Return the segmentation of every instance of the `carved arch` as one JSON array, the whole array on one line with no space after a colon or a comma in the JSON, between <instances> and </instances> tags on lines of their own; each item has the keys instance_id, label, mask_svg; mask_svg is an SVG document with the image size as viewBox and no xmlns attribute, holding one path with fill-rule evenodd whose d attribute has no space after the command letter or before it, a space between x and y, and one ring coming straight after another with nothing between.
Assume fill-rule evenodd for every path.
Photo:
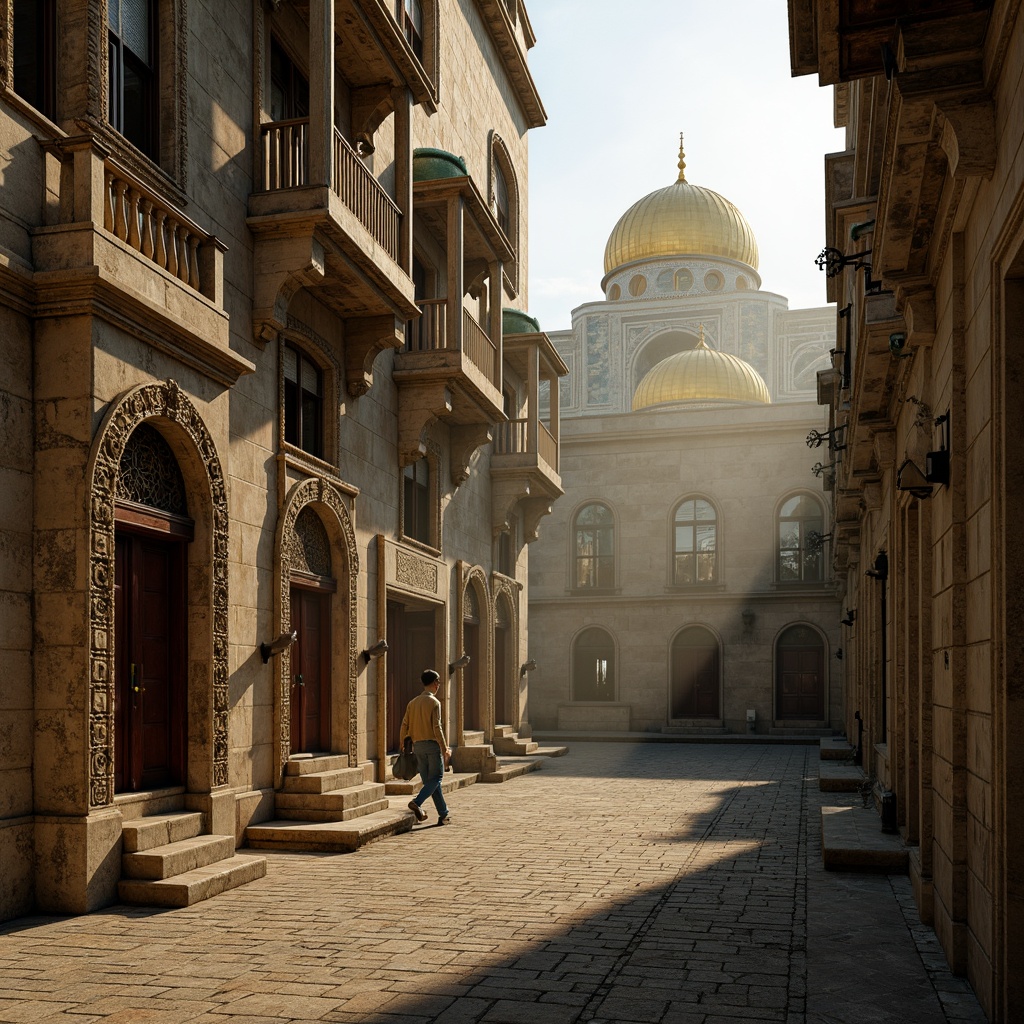
<instances>
[{"instance_id":1,"label":"carved arch","mask_svg":"<svg viewBox=\"0 0 1024 1024\"><path fill-rule=\"evenodd\" d=\"M511 658L508 675L513 694L513 725L517 728L522 719L521 693L522 685L518 670L521 644L520 635L520 617L519 596L523 587L514 580L499 574L493 574L492 579L492 598L491 621L497 629L499 601L506 601L510 611L510 641L507 657ZM494 708L495 724L498 724L496 718L496 710Z\"/></svg>"},{"instance_id":2,"label":"carved arch","mask_svg":"<svg viewBox=\"0 0 1024 1024\"><path fill-rule=\"evenodd\" d=\"M487 577L482 567L460 561L458 565L457 616L457 652L464 652L466 643L465 628L465 616L467 604L467 592L471 586L476 590L477 605L481 616L479 634L484 651L477 679L485 698L481 703L481 715L485 723L493 723L493 678L491 672L491 660L493 656L493 607ZM465 672L461 668L456 675L456 734L461 744L465 728L464 710L465 706Z\"/></svg>"},{"instance_id":3,"label":"carved arch","mask_svg":"<svg viewBox=\"0 0 1024 1024\"><path fill-rule=\"evenodd\" d=\"M89 748L90 806L108 806L114 799L114 671L115 496L121 456L132 431L145 420L157 429L172 447L188 486L196 532L189 558L189 594L201 583L202 597L193 603L212 627L208 635L189 634L189 722L187 788L199 793L228 783L228 514L225 479L214 441L196 408L174 380L135 387L111 404L94 440L87 473L89 500L89 605L90 627L89 674ZM209 687L210 693L196 693L193 687ZM209 772L199 772L207 764Z\"/></svg>"},{"instance_id":4,"label":"carved arch","mask_svg":"<svg viewBox=\"0 0 1024 1024\"><path fill-rule=\"evenodd\" d=\"M519 273L520 261L519 257L520 235L519 224L522 211L522 204L518 180L511 154L505 142L497 132L491 131L488 176L488 202L497 220L497 175L499 171L506 184L509 204L509 225L506 233L514 256L510 263L505 264L507 281L513 295L519 292Z\"/></svg>"},{"instance_id":5,"label":"carved arch","mask_svg":"<svg viewBox=\"0 0 1024 1024\"><path fill-rule=\"evenodd\" d=\"M295 527L300 512L311 506L325 528L332 544L332 555L341 554L340 558L332 559L341 607L332 609L332 690L336 690L337 669L340 661L344 680L343 729L349 766L354 767L358 764L357 739L358 735L357 670L358 644L357 590L359 562L354 524L340 492L328 479L314 477L295 484L288 495L278 523L276 542L278 577L278 605L277 630L282 633L291 628L291 572L302 565ZM278 697L275 704L278 744L275 777L279 782L290 754L291 732L290 700L291 648L280 655L276 684ZM338 745L337 733L332 727L332 748ZM332 726L339 718L332 702ZM336 627L340 625L343 631L340 635Z\"/></svg>"}]
</instances>

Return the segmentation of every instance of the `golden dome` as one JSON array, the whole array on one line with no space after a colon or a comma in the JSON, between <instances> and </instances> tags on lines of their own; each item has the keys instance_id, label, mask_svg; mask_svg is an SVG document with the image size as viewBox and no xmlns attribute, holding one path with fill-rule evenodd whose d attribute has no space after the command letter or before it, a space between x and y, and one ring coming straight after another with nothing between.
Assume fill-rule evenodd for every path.
<instances>
[{"instance_id":1,"label":"golden dome","mask_svg":"<svg viewBox=\"0 0 1024 1024\"><path fill-rule=\"evenodd\" d=\"M753 403L770 404L771 399L765 382L754 368L737 357L710 349L705 343L702 330L701 337L693 349L680 352L655 365L643 378L633 395L632 410L636 411L667 403L689 402L696 403Z\"/></svg>"},{"instance_id":2,"label":"golden dome","mask_svg":"<svg viewBox=\"0 0 1024 1024\"><path fill-rule=\"evenodd\" d=\"M730 202L712 190L688 183L685 178L685 162L681 139L678 178L674 184L651 193L631 206L617 222L607 242L604 265L606 275L619 267L635 261L687 254L727 258L744 264L756 270L758 266L758 248L752 229L740 211Z\"/></svg>"}]
</instances>

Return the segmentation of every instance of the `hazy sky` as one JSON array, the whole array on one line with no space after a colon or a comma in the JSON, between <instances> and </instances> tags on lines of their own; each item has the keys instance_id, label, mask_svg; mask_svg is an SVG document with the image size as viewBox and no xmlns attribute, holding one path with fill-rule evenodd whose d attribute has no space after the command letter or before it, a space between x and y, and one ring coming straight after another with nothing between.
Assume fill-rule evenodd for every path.
<instances>
[{"instance_id":1,"label":"hazy sky","mask_svg":"<svg viewBox=\"0 0 1024 1024\"><path fill-rule=\"evenodd\" d=\"M581 303L601 299L604 246L617 220L637 199L676 180L679 131L685 135L687 181L716 191L736 205L750 222L759 246L762 289L788 296L791 308L825 305L825 277L812 262L824 245L823 155L844 149L843 133L832 128L832 89L819 88L816 77L790 77L786 0L629 0L532 0L527 7L539 43L530 52L530 65L549 117L548 126L530 132L529 310L547 331L570 327L570 311Z\"/></svg>"}]
</instances>

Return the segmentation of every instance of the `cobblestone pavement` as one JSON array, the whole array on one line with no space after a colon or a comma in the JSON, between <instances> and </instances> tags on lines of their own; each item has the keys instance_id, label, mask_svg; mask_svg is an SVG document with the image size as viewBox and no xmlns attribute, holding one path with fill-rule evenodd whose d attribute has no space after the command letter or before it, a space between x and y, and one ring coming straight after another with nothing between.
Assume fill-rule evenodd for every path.
<instances>
[{"instance_id":1,"label":"cobblestone pavement","mask_svg":"<svg viewBox=\"0 0 1024 1024\"><path fill-rule=\"evenodd\" d=\"M735 1024L746 1021L797 1024L931 1024L984 1020L964 982L949 975L930 931L919 926L906 879L823 872L818 831L817 748L805 746L581 743L537 772L500 786L477 785L451 794L452 826L426 825L348 855L269 853L267 877L189 909L169 911L114 907L81 918L26 918L0 927L0 1022L278 1024L291 1019L382 1024L569 1024L573 1022L655 1022L659 1024Z\"/></svg>"}]
</instances>

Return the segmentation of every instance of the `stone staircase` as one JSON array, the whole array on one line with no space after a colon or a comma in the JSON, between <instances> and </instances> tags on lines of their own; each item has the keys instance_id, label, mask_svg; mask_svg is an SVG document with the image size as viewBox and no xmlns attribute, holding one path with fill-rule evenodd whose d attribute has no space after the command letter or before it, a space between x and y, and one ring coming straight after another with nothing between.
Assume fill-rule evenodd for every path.
<instances>
[{"instance_id":1,"label":"stone staircase","mask_svg":"<svg viewBox=\"0 0 1024 1024\"><path fill-rule=\"evenodd\" d=\"M497 755L558 757L568 754L568 747L564 746L543 747L531 738L521 736L511 725L495 725L492 747Z\"/></svg>"},{"instance_id":2,"label":"stone staircase","mask_svg":"<svg viewBox=\"0 0 1024 1024\"><path fill-rule=\"evenodd\" d=\"M415 820L410 810L390 810L385 785L371 780L372 766L351 768L345 755L295 756L287 762L282 790L275 793L275 820L246 827L246 838L251 848L348 852L381 838L411 829Z\"/></svg>"},{"instance_id":3,"label":"stone staircase","mask_svg":"<svg viewBox=\"0 0 1024 1024\"><path fill-rule=\"evenodd\" d=\"M118 886L120 899L125 903L166 907L182 907L189 906L266 875L265 857L236 854L234 835L203 835L203 815L198 812L173 811L128 821L123 824L122 878Z\"/></svg>"}]
</instances>

